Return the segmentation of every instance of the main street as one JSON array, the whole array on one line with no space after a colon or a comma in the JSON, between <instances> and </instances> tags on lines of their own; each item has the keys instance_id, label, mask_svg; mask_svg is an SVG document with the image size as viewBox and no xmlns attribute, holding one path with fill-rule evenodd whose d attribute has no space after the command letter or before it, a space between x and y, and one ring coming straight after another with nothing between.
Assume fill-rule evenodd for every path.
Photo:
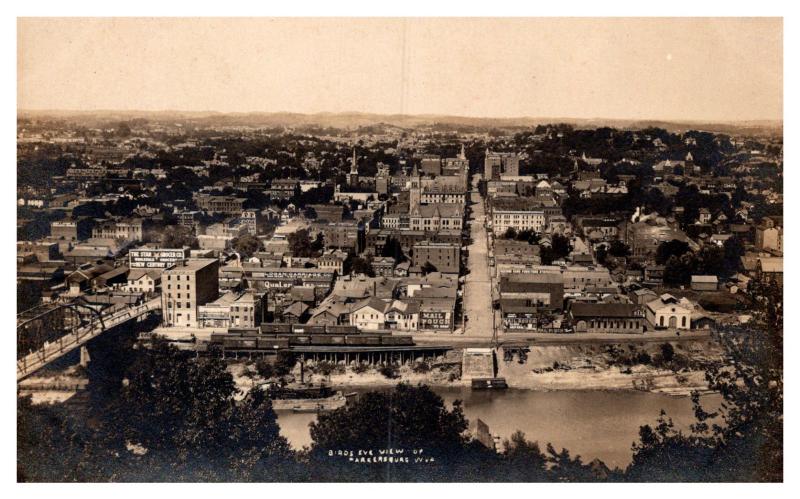
<instances>
[{"instance_id":1,"label":"main street","mask_svg":"<svg viewBox=\"0 0 800 499\"><path fill-rule=\"evenodd\" d=\"M464 308L467 319L464 332L464 336L477 337L486 340L492 339L494 332L492 302L492 285L489 271L487 234L485 226L485 217L484 200L478 190L477 186L482 176L475 174L473 180L470 195L472 203L470 216L467 222L470 229L471 242L468 248L468 254L467 267L469 271L466 277L464 289Z\"/></svg>"}]
</instances>

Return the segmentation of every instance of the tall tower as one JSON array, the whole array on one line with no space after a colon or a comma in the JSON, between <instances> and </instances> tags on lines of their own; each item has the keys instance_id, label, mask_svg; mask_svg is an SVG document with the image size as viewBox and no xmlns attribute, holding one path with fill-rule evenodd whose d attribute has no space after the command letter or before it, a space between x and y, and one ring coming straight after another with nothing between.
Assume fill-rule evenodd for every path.
<instances>
[{"instance_id":1,"label":"tall tower","mask_svg":"<svg viewBox=\"0 0 800 499\"><path fill-rule=\"evenodd\" d=\"M461 145L460 155L459 153L459 159L464 160L466 160L465 147L463 143Z\"/></svg>"},{"instance_id":2,"label":"tall tower","mask_svg":"<svg viewBox=\"0 0 800 499\"><path fill-rule=\"evenodd\" d=\"M420 176L416 166L414 165L410 181L409 196L409 205L410 213L413 214L418 213L421 202L421 185Z\"/></svg>"},{"instance_id":3,"label":"tall tower","mask_svg":"<svg viewBox=\"0 0 800 499\"><path fill-rule=\"evenodd\" d=\"M348 184L351 186L357 186L359 182L358 169L355 143L353 149L353 153L351 161L351 167L350 171L348 175Z\"/></svg>"}]
</instances>

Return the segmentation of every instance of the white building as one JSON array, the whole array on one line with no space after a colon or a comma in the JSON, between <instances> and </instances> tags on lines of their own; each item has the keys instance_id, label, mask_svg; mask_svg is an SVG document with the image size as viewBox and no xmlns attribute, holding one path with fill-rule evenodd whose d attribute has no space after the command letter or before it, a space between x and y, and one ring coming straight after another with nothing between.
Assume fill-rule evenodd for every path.
<instances>
[{"instance_id":1,"label":"white building","mask_svg":"<svg viewBox=\"0 0 800 499\"><path fill-rule=\"evenodd\" d=\"M685 298L678 299L669 294L662 294L659 298L647 303L645 309L646 319L653 328L660 329L682 329L687 330L691 329L691 317L694 306L691 301Z\"/></svg>"}]
</instances>

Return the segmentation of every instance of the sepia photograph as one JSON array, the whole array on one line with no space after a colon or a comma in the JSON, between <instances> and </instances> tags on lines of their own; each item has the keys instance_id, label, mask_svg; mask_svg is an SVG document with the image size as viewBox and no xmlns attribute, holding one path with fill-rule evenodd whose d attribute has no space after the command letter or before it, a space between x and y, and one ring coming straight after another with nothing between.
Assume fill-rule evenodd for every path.
<instances>
[{"instance_id":1,"label":"sepia photograph","mask_svg":"<svg viewBox=\"0 0 800 499\"><path fill-rule=\"evenodd\" d=\"M519 483L784 482L783 276L784 272L784 19L780 17L314 17L190 17L16 17L16 416L16 481L20 483L508 482Z\"/></svg>"}]
</instances>

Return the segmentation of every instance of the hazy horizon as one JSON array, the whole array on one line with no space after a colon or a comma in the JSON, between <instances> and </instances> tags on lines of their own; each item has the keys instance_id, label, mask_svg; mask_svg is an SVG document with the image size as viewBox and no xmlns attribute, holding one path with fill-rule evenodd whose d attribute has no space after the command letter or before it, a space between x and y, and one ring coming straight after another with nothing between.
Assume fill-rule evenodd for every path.
<instances>
[{"instance_id":1,"label":"hazy horizon","mask_svg":"<svg viewBox=\"0 0 800 499\"><path fill-rule=\"evenodd\" d=\"M783 122L782 22L780 18L360 18L148 18L22 18L18 20L18 112L59 113L354 114L455 117L465 119L556 119L590 121L654 121L710 123Z\"/></svg>"}]
</instances>

